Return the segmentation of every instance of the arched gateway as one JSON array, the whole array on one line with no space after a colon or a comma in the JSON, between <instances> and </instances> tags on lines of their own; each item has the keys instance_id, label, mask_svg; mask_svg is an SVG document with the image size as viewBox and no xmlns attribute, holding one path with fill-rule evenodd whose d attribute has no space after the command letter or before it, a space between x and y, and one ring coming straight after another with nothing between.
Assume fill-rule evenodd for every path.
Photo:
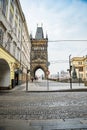
<instances>
[{"instance_id":1,"label":"arched gateway","mask_svg":"<svg viewBox=\"0 0 87 130\"><path fill-rule=\"evenodd\" d=\"M48 45L48 38L46 34L46 38L44 38L43 29L42 27L37 27L35 38L32 37L32 35L30 35L31 41L31 50L30 65L30 71L31 69L30 73L31 77L35 77L35 73L37 69L42 69L44 71L45 77L46 78L47 78L48 64L48 53L47 49Z\"/></svg>"},{"instance_id":2,"label":"arched gateway","mask_svg":"<svg viewBox=\"0 0 87 130\"><path fill-rule=\"evenodd\" d=\"M3 89L1 88L5 89L9 87L10 85L10 67L7 61L3 59L0 59L0 89Z\"/></svg>"}]
</instances>

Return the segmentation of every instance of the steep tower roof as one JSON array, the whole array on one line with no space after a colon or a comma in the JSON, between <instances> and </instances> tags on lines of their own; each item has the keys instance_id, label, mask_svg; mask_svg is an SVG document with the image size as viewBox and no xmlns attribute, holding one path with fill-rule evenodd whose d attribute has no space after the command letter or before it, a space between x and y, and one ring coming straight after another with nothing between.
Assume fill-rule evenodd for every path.
<instances>
[{"instance_id":1,"label":"steep tower roof","mask_svg":"<svg viewBox=\"0 0 87 130\"><path fill-rule=\"evenodd\" d=\"M41 27L37 27L35 38L35 39L39 40L40 39L44 39L43 28Z\"/></svg>"}]
</instances>

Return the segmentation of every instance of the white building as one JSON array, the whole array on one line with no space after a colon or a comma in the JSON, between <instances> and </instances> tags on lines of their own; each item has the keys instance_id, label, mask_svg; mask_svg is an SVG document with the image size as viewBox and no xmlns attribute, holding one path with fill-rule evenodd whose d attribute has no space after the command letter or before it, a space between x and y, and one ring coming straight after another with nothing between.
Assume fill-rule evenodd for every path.
<instances>
[{"instance_id":1,"label":"white building","mask_svg":"<svg viewBox=\"0 0 87 130\"><path fill-rule=\"evenodd\" d=\"M31 46L29 34L26 22L25 17L22 10L19 0L0 0L0 76L0 87L7 87L11 88L12 83L13 81L15 85L20 84L18 83L26 81L26 74L28 69L29 71L30 67L30 52ZM7 64L8 72L9 81L5 80L7 78L4 77L5 71L4 73ZM2 71L1 71L2 69L4 74L1 75ZM5 81L5 84L4 82Z\"/></svg>"}]
</instances>

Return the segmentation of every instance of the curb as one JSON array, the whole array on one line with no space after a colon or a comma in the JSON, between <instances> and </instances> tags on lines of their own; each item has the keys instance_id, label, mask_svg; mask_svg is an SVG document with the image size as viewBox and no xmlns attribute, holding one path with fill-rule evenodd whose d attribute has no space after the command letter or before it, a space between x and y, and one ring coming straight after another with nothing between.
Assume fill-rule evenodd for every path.
<instances>
[{"instance_id":1,"label":"curb","mask_svg":"<svg viewBox=\"0 0 87 130\"><path fill-rule=\"evenodd\" d=\"M43 91L45 90L40 91L42 90L38 91L27 91L25 92L32 93L41 93L48 92L46 93L51 92L87 92L87 89L65 89L61 90L50 90L46 91L48 90Z\"/></svg>"}]
</instances>

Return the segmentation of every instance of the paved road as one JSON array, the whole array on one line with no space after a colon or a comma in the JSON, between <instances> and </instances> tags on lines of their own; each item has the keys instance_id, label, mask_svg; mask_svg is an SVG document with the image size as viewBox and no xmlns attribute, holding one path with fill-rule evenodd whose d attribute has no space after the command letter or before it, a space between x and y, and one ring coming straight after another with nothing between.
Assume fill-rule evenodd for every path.
<instances>
[{"instance_id":1,"label":"paved road","mask_svg":"<svg viewBox=\"0 0 87 130\"><path fill-rule=\"evenodd\" d=\"M11 128L16 130L17 126L21 129L24 129L23 125L27 127L25 129L35 130L33 129L40 130L60 130L58 129L67 130L75 130L73 129L79 130L83 130L83 128L86 130L87 130L87 92L46 92L48 93L42 92L44 93L38 92L27 92L25 91L26 87L25 83L24 85L16 87L16 88L11 91L0 93L0 130L5 130L5 128L7 128L6 130L11 130ZM35 85L34 83L29 83L29 86L35 87L40 84L38 82L36 86ZM42 86L37 86L40 87ZM9 126L7 125L10 124ZM12 123L12 128L11 126ZM15 127L16 125L16 129Z\"/></svg>"}]
</instances>

